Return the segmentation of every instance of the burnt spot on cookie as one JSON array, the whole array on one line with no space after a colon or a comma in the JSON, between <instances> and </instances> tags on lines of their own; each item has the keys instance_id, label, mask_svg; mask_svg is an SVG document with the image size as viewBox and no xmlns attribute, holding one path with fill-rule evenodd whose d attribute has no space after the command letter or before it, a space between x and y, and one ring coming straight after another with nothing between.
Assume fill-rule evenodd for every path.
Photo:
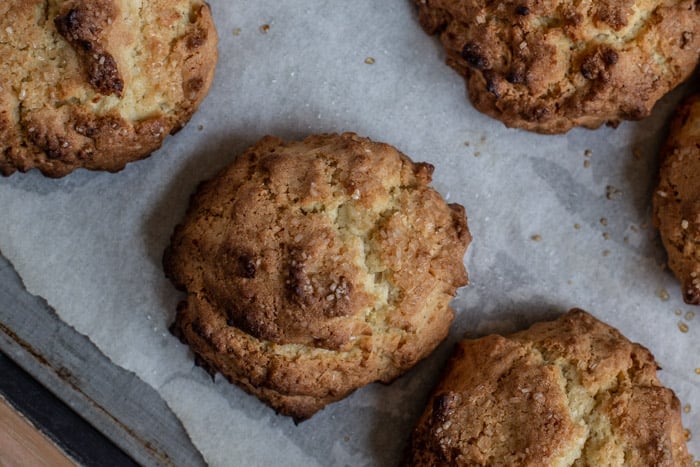
<instances>
[{"instance_id":1,"label":"burnt spot on cookie","mask_svg":"<svg viewBox=\"0 0 700 467\"><path fill-rule=\"evenodd\" d=\"M611 49L605 49L602 53L602 57L605 64L609 66L616 64L618 61L618 56L617 52Z\"/></svg>"},{"instance_id":2,"label":"burnt spot on cookie","mask_svg":"<svg viewBox=\"0 0 700 467\"><path fill-rule=\"evenodd\" d=\"M225 274L234 277L244 279L255 279L258 272L258 268L263 260L260 257L246 248L237 247L233 242L224 242L218 251L218 257L220 266Z\"/></svg>"},{"instance_id":3,"label":"burnt spot on cookie","mask_svg":"<svg viewBox=\"0 0 700 467\"><path fill-rule=\"evenodd\" d=\"M190 327L193 333L199 337L205 340L209 340L211 337L211 330L209 327L205 328L199 322L195 321L191 325Z\"/></svg>"},{"instance_id":4,"label":"burnt spot on cookie","mask_svg":"<svg viewBox=\"0 0 700 467\"><path fill-rule=\"evenodd\" d=\"M421 180L425 181L425 183L430 183L432 179L432 175L434 172L435 168L432 164L423 162L421 163L415 163L414 169L413 171L417 178Z\"/></svg>"},{"instance_id":5,"label":"burnt spot on cookie","mask_svg":"<svg viewBox=\"0 0 700 467\"><path fill-rule=\"evenodd\" d=\"M692 43L693 39L693 33L689 31L683 31L682 36L681 49L685 49L688 45Z\"/></svg>"},{"instance_id":6,"label":"burnt spot on cookie","mask_svg":"<svg viewBox=\"0 0 700 467\"><path fill-rule=\"evenodd\" d=\"M626 119L633 120L639 120L647 116L649 112L644 106L638 105L639 106L634 106L627 108L623 110L622 114Z\"/></svg>"},{"instance_id":7,"label":"burnt spot on cookie","mask_svg":"<svg viewBox=\"0 0 700 467\"><path fill-rule=\"evenodd\" d=\"M598 68L598 64L594 56L589 56L583 60L581 67L581 73L586 79L591 80L595 79L597 76Z\"/></svg>"},{"instance_id":8,"label":"burnt spot on cookie","mask_svg":"<svg viewBox=\"0 0 700 467\"><path fill-rule=\"evenodd\" d=\"M43 151L46 155L47 159L54 161L59 161L62 163L69 163L73 161L75 157L75 141L70 138L68 133L64 132L62 128L54 128L36 123L30 118L24 124L27 129L26 138Z\"/></svg>"},{"instance_id":9,"label":"burnt spot on cookie","mask_svg":"<svg viewBox=\"0 0 700 467\"><path fill-rule=\"evenodd\" d=\"M480 46L473 42L468 42L463 48L461 54L462 58L466 61L469 66L478 70L484 70L490 68L490 65L487 57L483 53Z\"/></svg>"},{"instance_id":10,"label":"burnt spot on cookie","mask_svg":"<svg viewBox=\"0 0 700 467\"><path fill-rule=\"evenodd\" d=\"M239 271L239 276L241 277L250 279L255 278L257 269L255 258L245 254L241 254L238 259Z\"/></svg>"},{"instance_id":11,"label":"burnt spot on cookie","mask_svg":"<svg viewBox=\"0 0 700 467\"><path fill-rule=\"evenodd\" d=\"M190 35L188 37L186 41L186 45L188 50L194 50L200 47L206 43L207 37L207 31L201 28L196 28L194 32Z\"/></svg>"},{"instance_id":12,"label":"burnt spot on cookie","mask_svg":"<svg viewBox=\"0 0 700 467\"><path fill-rule=\"evenodd\" d=\"M627 15L631 14L631 9L629 5L625 5L625 2L614 2L600 1L596 7L594 18L599 21L609 26L614 30L618 31L628 25Z\"/></svg>"},{"instance_id":13,"label":"burnt spot on cookie","mask_svg":"<svg viewBox=\"0 0 700 467\"><path fill-rule=\"evenodd\" d=\"M88 81L94 89L104 95L115 95L121 98L124 88L124 82L119 72L116 60L105 48L104 31L109 28L117 14L111 1L99 0L94 2L80 3L54 19L54 23L59 33L75 50L87 75Z\"/></svg>"},{"instance_id":14,"label":"burnt spot on cookie","mask_svg":"<svg viewBox=\"0 0 700 467\"><path fill-rule=\"evenodd\" d=\"M526 79L525 74L520 71L516 70L512 70L507 74L506 79L507 81L512 84L521 84L525 83Z\"/></svg>"},{"instance_id":15,"label":"burnt spot on cookie","mask_svg":"<svg viewBox=\"0 0 700 467\"><path fill-rule=\"evenodd\" d=\"M584 16L573 8L569 8L564 10L563 14L564 24L565 29L571 28L575 28L583 23L584 19Z\"/></svg>"},{"instance_id":16,"label":"burnt spot on cookie","mask_svg":"<svg viewBox=\"0 0 700 467\"><path fill-rule=\"evenodd\" d=\"M687 280L683 285L684 295L683 293L684 302L691 305L696 305L700 304L700 288L690 280Z\"/></svg>"},{"instance_id":17,"label":"burnt spot on cookie","mask_svg":"<svg viewBox=\"0 0 700 467\"><path fill-rule=\"evenodd\" d=\"M602 47L584 57L580 69L581 73L587 80L599 80L606 82L609 80L610 76L609 68L615 65L618 61L618 55L616 51L608 47Z\"/></svg>"},{"instance_id":18,"label":"burnt spot on cookie","mask_svg":"<svg viewBox=\"0 0 700 467\"><path fill-rule=\"evenodd\" d=\"M543 120L547 118L550 114L550 110L545 106L541 105L527 108L523 113L522 116L526 121L535 122Z\"/></svg>"},{"instance_id":19,"label":"burnt spot on cookie","mask_svg":"<svg viewBox=\"0 0 700 467\"><path fill-rule=\"evenodd\" d=\"M196 77L190 79L184 83L183 88L186 96L188 100L195 101L204 87L204 80L200 77Z\"/></svg>"},{"instance_id":20,"label":"burnt spot on cookie","mask_svg":"<svg viewBox=\"0 0 700 467\"><path fill-rule=\"evenodd\" d=\"M458 394L451 392L447 392L438 395L433 399L432 410L432 420L434 425L441 426L445 423L454 412L460 399Z\"/></svg>"},{"instance_id":21,"label":"burnt spot on cookie","mask_svg":"<svg viewBox=\"0 0 700 467\"><path fill-rule=\"evenodd\" d=\"M527 16L530 14L530 10L527 6L523 5L520 5L515 8L515 11L516 15L521 16Z\"/></svg>"},{"instance_id":22,"label":"burnt spot on cookie","mask_svg":"<svg viewBox=\"0 0 700 467\"><path fill-rule=\"evenodd\" d=\"M251 307L246 307L240 308L233 304L229 304L226 310L226 322L227 326L236 328L246 333L259 339L275 340L279 340L281 336L280 331L276 323L276 314L274 310L262 310Z\"/></svg>"},{"instance_id":23,"label":"burnt spot on cookie","mask_svg":"<svg viewBox=\"0 0 700 467\"><path fill-rule=\"evenodd\" d=\"M501 77L489 70L486 71L484 71L483 76L486 81L486 87L487 91L491 93L497 99L501 97L500 86L500 78Z\"/></svg>"},{"instance_id":24,"label":"burnt spot on cookie","mask_svg":"<svg viewBox=\"0 0 700 467\"><path fill-rule=\"evenodd\" d=\"M436 8L428 8L427 6L419 4L420 13L419 20L422 28L430 34L434 34L443 31L450 20L450 16L448 12L442 9Z\"/></svg>"},{"instance_id":25,"label":"burnt spot on cookie","mask_svg":"<svg viewBox=\"0 0 700 467\"><path fill-rule=\"evenodd\" d=\"M88 71L90 84L101 93L105 95L113 94L121 98L124 88L124 83L119 73L115 59L109 53L103 52L97 56L95 60L90 63Z\"/></svg>"}]
</instances>

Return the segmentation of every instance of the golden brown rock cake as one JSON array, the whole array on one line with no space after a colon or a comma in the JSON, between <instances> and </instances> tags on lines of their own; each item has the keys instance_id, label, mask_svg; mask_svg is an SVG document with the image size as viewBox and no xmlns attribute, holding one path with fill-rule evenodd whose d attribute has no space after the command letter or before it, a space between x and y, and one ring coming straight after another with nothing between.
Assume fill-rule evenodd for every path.
<instances>
[{"instance_id":1,"label":"golden brown rock cake","mask_svg":"<svg viewBox=\"0 0 700 467\"><path fill-rule=\"evenodd\" d=\"M348 133L341 135L315 135L297 143L267 136L234 160L232 164L212 180L200 185L183 223L177 227L164 257L165 274L188 295L179 306L174 330L210 370L217 371L282 414L302 420L359 387L374 381L389 382L429 354L445 337L454 314L449 305L458 287L468 283L463 257L470 240L464 209L458 204L448 204L429 186L433 167L424 163L416 164L393 147Z\"/></svg>"},{"instance_id":2,"label":"golden brown rock cake","mask_svg":"<svg viewBox=\"0 0 700 467\"><path fill-rule=\"evenodd\" d=\"M579 309L574 309L555 321L538 323L527 330L504 337L495 335L459 343L441 381L437 386L414 432L403 466L631 466L688 466L690 461L681 420L680 403L672 391L662 386L656 376L657 364L647 349L626 339L620 332Z\"/></svg>"},{"instance_id":3,"label":"golden brown rock cake","mask_svg":"<svg viewBox=\"0 0 700 467\"><path fill-rule=\"evenodd\" d=\"M616 124L621 120L636 120L648 116L657 100L688 77L697 65L700 51L700 10L694 0L622 0L618 1L524 0L489 1L485 0L414 0L418 6L421 26L430 34L438 34L447 54L447 63L465 78L470 99L478 110L502 121L508 126L544 133L563 133L576 126L595 128L604 123Z\"/></svg>"},{"instance_id":4,"label":"golden brown rock cake","mask_svg":"<svg viewBox=\"0 0 700 467\"><path fill-rule=\"evenodd\" d=\"M700 94L687 99L680 105L672 122L669 136L663 149L659 184L653 198L654 212L654 222L660 232L661 238L668 254L668 265L682 283L683 299L690 304L700 304Z\"/></svg>"},{"instance_id":5,"label":"golden brown rock cake","mask_svg":"<svg viewBox=\"0 0 700 467\"><path fill-rule=\"evenodd\" d=\"M5 175L37 168L47 176L61 177L78 168L118 171L131 161L145 157L160 147L165 137L181 128L189 119L208 92L217 59L217 37L209 6L202 0L156 0L143 2L132 0L5 0L0 3L0 173Z\"/></svg>"}]
</instances>

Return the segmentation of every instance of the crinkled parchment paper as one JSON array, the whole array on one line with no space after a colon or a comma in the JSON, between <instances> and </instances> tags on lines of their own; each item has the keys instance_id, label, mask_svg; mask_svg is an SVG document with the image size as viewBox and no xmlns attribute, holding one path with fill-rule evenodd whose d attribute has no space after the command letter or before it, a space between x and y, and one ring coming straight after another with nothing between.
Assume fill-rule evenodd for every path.
<instances>
[{"instance_id":1,"label":"crinkled parchment paper","mask_svg":"<svg viewBox=\"0 0 700 467\"><path fill-rule=\"evenodd\" d=\"M690 451L700 456L700 331L700 312L682 303L678 284L664 265L665 255L656 233L650 226L650 201L657 171L657 152L670 114L685 90L676 91L661 102L650 120L592 131L576 129L563 136L543 136L510 129L474 110L466 99L463 81L446 65L438 41L423 34L410 0L337 2L318 0L211 1L220 36L220 62L212 91L188 126L149 158L117 174L78 172L59 180L46 179L37 173L19 174L0 181L0 202L3 207L0 250L14 265L31 293L44 297L64 321L88 336L107 356L157 389L182 421L196 446L211 465L394 465L433 383L457 338L519 330L540 319L553 318L574 306L586 309L649 348L663 367L660 378L677 393L685 409L684 424L698 436L690 442ZM166 331L181 296L163 276L160 260L173 228L184 214L190 194L201 180L211 177L240 152L267 133L294 140L313 133L351 131L392 144L416 160L435 164L434 185L451 201L466 206L474 241L465 259L473 282L453 302L458 313L449 339L432 356L391 386L370 385L297 426L217 376L214 382L194 364L191 353Z\"/></svg>"}]
</instances>

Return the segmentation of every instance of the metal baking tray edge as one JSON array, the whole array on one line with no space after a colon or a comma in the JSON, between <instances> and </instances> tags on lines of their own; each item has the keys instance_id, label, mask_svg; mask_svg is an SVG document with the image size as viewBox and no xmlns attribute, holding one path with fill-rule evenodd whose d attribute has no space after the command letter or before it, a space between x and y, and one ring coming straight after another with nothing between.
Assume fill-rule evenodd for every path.
<instances>
[{"instance_id":1,"label":"metal baking tray edge","mask_svg":"<svg viewBox=\"0 0 700 467\"><path fill-rule=\"evenodd\" d=\"M9 261L0 253L0 349L10 358L140 464L144 465L169 466L174 465L205 466L205 461L193 445L181 423L156 391L132 373L114 364L86 337L62 321L46 301L27 292L20 278Z\"/></svg>"}]
</instances>

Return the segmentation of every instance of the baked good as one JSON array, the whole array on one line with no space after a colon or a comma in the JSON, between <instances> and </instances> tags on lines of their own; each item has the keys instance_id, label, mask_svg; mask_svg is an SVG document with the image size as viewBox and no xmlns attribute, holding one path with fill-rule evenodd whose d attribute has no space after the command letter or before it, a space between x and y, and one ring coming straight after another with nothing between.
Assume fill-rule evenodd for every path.
<instances>
[{"instance_id":1,"label":"baked good","mask_svg":"<svg viewBox=\"0 0 700 467\"><path fill-rule=\"evenodd\" d=\"M680 403L672 391L662 386L656 377L657 365L651 353L639 344L631 343L617 330L601 322L582 310L573 309L555 321L538 323L527 330L504 337L495 335L459 343L441 381L434 390L426 409L416 427L403 466L469 465L474 466L686 466L690 463L681 422Z\"/></svg>"},{"instance_id":2,"label":"baked good","mask_svg":"<svg viewBox=\"0 0 700 467\"><path fill-rule=\"evenodd\" d=\"M648 116L657 100L688 77L697 65L700 48L700 10L695 0L662 0L586 1L557 0L544 2L533 0L508 0L500 2L481 0L415 0L418 6L420 23L428 34L438 34L446 51L447 63L465 78L469 97L478 110L502 121L507 126L543 133L563 133L576 126L595 128L606 122L615 126L620 120L636 120Z\"/></svg>"},{"instance_id":3,"label":"baked good","mask_svg":"<svg viewBox=\"0 0 700 467\"><path fill-rule=\"evenodd\" d=\"M424 163L416 164L393 147L348 133L311 136L302 141L290 142L267 136L234 160L230 166L198 189L183 223L177 227L164 257L165 274L188 295L178 308L174 330L211 371L217 371L282 414L302 420L359 387L374 381L389 382L430 353L446 336L454 314L449 305L458 287L468 283L463 257L470 240L463 207L447 203L429 184L433 167Z\"/></svg>"},{"instance_id":4,"label":"baked good","mask_svg":"<svg viewBox=\"0 0 700 467\"><path fill-rule=\"evenodd\" d=\"M659 184L653 196L654 223L659 230L661 238L668 255L668 265L682 283L682 291L685 302L689 304L700 304L700 94L687 98L679 107L671 124L670 133L661 152L661 163Z\"/></svg>"},{"instance_id":5,"label":"baked good","mask_svg":"<svg viewBox=\"0 0 700 467\"><path fill-rule=\"evenodd\" d=\"M161 146L165 137L181 128L189 119L205 96L212 80L217 59L217 37L209 6L202 0L156 0L145 2L130 0L5 0L0 3L0 160L0 173L7 175L36 168L49 177L63 176L78 168L118 171L131 161L145 157Z\"/></svg>"}]
</instances>

